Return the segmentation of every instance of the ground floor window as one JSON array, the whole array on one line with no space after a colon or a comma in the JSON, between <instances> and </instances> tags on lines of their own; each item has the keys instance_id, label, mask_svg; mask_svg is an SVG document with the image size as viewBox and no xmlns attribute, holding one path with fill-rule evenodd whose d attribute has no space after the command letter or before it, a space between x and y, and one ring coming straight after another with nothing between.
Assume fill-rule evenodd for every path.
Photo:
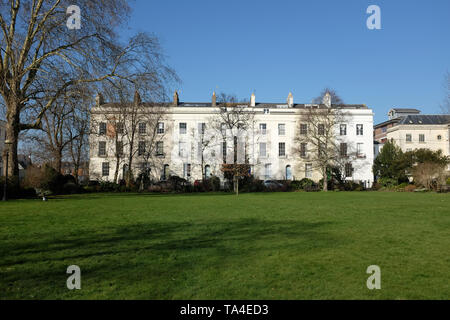
<instances>
[{"instance_id":1,"label":"ground floor window","mask_svg":"<svg viewBox=\"0 0 450 320\"><path fill-rule=\"evenodd\" d=\"M187 163L184 163L183 168L183 174L184 178L189 178L191 175L191 164Z\"/></svg>"},{"instance_id":2,"label":"ground floor window","mask_svg":"<svg viewBox=\"0 0 450 320\"><path fill-rule=\"evenodd\" d=\"M305 178L307 178L311 179L312 177L312 164L305 164Z\"/></svg>"},{"instance_id":3,"label":"ground floor window","mask_svg":"<svg viewBox=\"0 0 450 320\"><path fill-rule=\"evenodd\" d=\"M167 165L164 165L161 179L162 180L164 181L168 179L169 175L169 165L165 164Z\"/></svg>"},{"instance_id":4,"label":"ground floor window","mask_svg":"<svg viewBox=\"0 0 450 320\"><path fill-rule=\"evenodd\" d=\"M265 164L265 177L266 179L270 179L271 177L271 164Z\"/></svg>"},{"instance_id":5,"label":"ground floor window","mask_svg":"<svg viewBox=\"0 0 450 320\"><path fill-rule=\"evenodd\" d=\"M292 180L292 169L290 165L287 165L286 168L286 180Z\"/></svg>"},{"instance_id":6,"label":"ground floor window","mask_svg":"<svg viewBox=\"0 0 450 320\"><path fill-rule=\"evenodd\" d=\"M102 176L109 176L109 168L110 170L109 162L103 162L102 165Z\"/></svg>"},{"instance_id":7,"label":"ground floor window","mask_svg":"<svg viewBox=\"0 0 450 320\"><path fill-rule=\"evenodd\" d=\"M352 177L353 175L353 168L351 163L346 163L345 168L345 173L346 177Z\"/></svg>"},{"instance_id":8,"label":"ground floor window","mask_svg":"<svg viewBox=\"0 0 450 320\"><path fill-rule=\"evenodd\" d=\"M209 179L211 176L211 170L209 165L206 165L205 168L205 179Z\"/></svg>"}]
</instances>

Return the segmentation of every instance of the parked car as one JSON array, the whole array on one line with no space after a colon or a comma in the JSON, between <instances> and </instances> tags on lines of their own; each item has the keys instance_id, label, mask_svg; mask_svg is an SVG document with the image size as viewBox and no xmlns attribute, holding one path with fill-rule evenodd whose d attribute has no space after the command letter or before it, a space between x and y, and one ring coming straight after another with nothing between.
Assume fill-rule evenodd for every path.
<instances>
[{"instance_id":1,"label":"parked car","mask_svg":"<svg viewBox=\"0 0 450 320\"><path fill-rule=\"evenodd\" d=\"M265 188L271 191L273 191L280 190L283 186L282 184L276 181L272 180L265 180L263 183Z\"/></svg>"}]
</instances>

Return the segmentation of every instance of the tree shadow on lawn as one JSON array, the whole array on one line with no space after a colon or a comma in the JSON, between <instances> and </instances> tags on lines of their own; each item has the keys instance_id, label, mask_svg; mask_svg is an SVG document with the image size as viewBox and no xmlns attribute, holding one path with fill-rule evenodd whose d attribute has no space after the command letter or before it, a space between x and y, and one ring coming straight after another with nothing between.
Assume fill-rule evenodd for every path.
<instances>
[{"instance_id":1,"label":"tree shadow on lawn","mask_svg":"<svg viewBox=\"0 0 450 320\"><path fill-rule=\"evenodd\" d=\"M0 273L6 281L35 281L40 278L45 282L72 264L86 265L90 274L102 273L106 260L110 269L120 269L120 274L133 274L134 270L139 269L139 264L149 265L156 269L185 272L207 266L213 260L220 264L224 261L244 261L260 255L267 256L280 251L288 251L290 255L302 254L310 251L335 248L348 241L340 239L325 231L332 222L269 221L258 219L244 219L239 221L189 222L178 222L135 224L122 227L101 230L97 233L89 233L73 235L69 238L62 236L40 240L27 240L2 247L0 251ZM40 268L34 268L38 263Z\"/></svg>"}]
</instances>

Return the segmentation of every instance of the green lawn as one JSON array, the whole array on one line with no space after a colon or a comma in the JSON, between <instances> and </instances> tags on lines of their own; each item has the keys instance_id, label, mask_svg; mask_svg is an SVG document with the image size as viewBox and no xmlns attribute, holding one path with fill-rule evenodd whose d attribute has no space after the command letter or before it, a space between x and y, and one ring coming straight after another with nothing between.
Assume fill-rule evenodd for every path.
<instances>
[{"instance_id":1,"label":"green lawn","mask_svg":"<svg viewBox=\"0 0 450 320\"><path fill-rule=\"evenodd\" d=\"M361 192L357 193L331 192L326 193L275 193L243 194L238 197L228 194L174 195L135 195L117 194L72 196L48 201L28 200L0 203L0 299L43 299L369 299L450 299L450 194ZM66 288L66 268L70 265L81 266L82 289L71 291ZM380 265L382 290L367 290L368 265Z\"/></svg>"}]
</instances>

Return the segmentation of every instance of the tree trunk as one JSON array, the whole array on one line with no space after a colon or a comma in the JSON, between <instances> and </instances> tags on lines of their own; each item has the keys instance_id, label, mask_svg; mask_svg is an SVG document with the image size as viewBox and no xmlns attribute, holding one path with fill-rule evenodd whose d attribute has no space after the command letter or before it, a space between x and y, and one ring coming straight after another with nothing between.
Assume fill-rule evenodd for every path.
<instances>
[{"instance_id":1,"label":"tree trunk","mask_svg":"<svg viewBox=\"0 0 450 320\"><path fill-rule=\"evenodd\" d=\"M62 170L62 149L59 149L55 150L55 169L58 173L63 174L61 168Z\"/></svg>"},{"instance_id":2,"label":"tree trunk","mask_svg":"<svg viewBox=\"0 0 450 320\"><path fill-rule=\"evenodd\" d=\"M116 166L114 176L114 183L118 183L118 175L120 168L120 160L117 156L116 159Z\"/></svg>"},{"instance_id":3,"label":"tree trunk","mask_svg":"<svg viewBox=\"0 0 450 320\"><path fill-rule=\"evenodd\" d=\"M328 182L327 169L325 166L323 169L323 191L326 192L328 191Z\"/></svg>"},{"instance_id":4,"label":"tree trunk","mask_svg":"<svg viewBox=\"0 0 450 320\"><path fill-rule=\"evenodd\" d=\"M6 141L10 143L5 143L4 156L3 158L6 165L6 153L10 154L9 155L8 164L8 168L5 168L5 174L8 169L8 175L12 181L18 181L19 175L19 168L17 151L18 149L18 140L20 128L20 106L17 102L17 98L12 100L7 103L7 112L6 116L7 120L6 127Z\"/></svg>"}]
</instances>

